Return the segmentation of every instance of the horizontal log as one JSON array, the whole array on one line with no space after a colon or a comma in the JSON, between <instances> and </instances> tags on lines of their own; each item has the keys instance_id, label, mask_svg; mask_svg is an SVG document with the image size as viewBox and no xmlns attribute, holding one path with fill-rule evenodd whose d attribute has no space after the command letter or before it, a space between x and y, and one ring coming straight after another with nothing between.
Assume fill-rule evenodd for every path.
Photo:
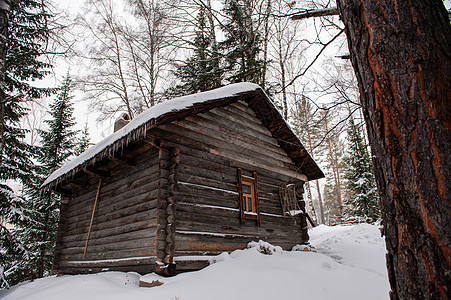
<instances>
[{"instance_id":1,"label":"horizontal log","mask_svg":"<svg viewBox=\"0 0 451 300\"><path fill-rule=\"evenodd\" d=\"M154 230L156 235L156 219L147 219L149 220L137 221L132 223L119 226L112 227L110 226L104 229L95 231L96 232L91 232L91 238L94 239L101 237L106 237L124 234L144 229ZM84 241L86 240L86 232L83 233L71 235L67 235L62 238L62 242Z\"/></svg>"},{"instance_id":2,"label":"horizontal log","mask_svg":"<svg viewBox=\"0 0 451 300\"><path fill-rule=\"evenodd\" d=\"M176 207L180 201L181 202L190 203L194 205L218 205L223 206L228 208L239 209L238 196L232 198L227 195L223 196L219 195L215 195L213 198L210 194L205 195L197 193L191 190L181 191L179 189L175 197L176 201Z\"/></svg>"},{"instance_id":3,"label":"horizontal log","mask_svg":"<svg viewBox=\"0 0 451 300\"><path fill-rule=\"evenodd\" d=\"M223 193L217 192L214 186L211 190L206 187L200 188L196 185L188 186L182 184L182 188L180 184L175 199L179 202L181 201L201 205L212 205L221 206L226 208L239 209L239 200L237 194ZM260 207L260 211L263 213L275 214L282 215L282 207L280 203L278 195L274 195L274 199L266 198L267 194L259 191Z\"/></svg>"},{"instance_id":4,"label":"horizontal log","mask_svg":"<svg viewBox=\"0 0 451 300\"><path fill-rule=\"evenodd\" d=\"M155 239L143 238L138 238L134 240L120 241L106 244L90 246L89 245L87 253L86 258L93 258L97 257L103 253L110 252L115 252L123 250L121 249L126 249L130 250L134 248L141 249L148 249L148 251L155 250L155 246L156 242ZM61 250L63 255L79 254L83 254L84 250L84 245L80 247L68 247Z\"/></svg>"},{"instance_id":5,"label":"horizontal log","mask_svg":"<svg viewBox=\"0 0 451 300\"><path fill-rule=\"evenodd\" d=\"M236 184L237 178L237 167L231 166L229 161L211 154L202 152L198 150L182 147L183 151L180 163L179 172L182 173L191 174L206 177L222 181L233 184ZM298 181L282 175L264 171L258 168L256 168L251 171L257 171L260 190L266 190L278 195L279 185ZM249 176L253 176L252 175L249 171Z\"/></svg>"},{"instance_id":6,"label":"horizontal log","mask_svg":"<svg viewBox=\"0 0 451 300\"><path fill-rule=\"evenodd\" d=\"M156 208L157 202L155 198L148 195L140 195L127 202L128 198L123 201L127 203L131 203L134 205L127 206L117 210L106 210L100 211L99 208L99 213L94 216L94 225L93 230L103 227L112 225L108 224L103 224L103 223L120 220L121 218L125 217L145 211L151 212L145 216L149 216L152 215L152 211ZM70 230L79 226L78 224L86 224L87 220L90 219L88 213L84 213L77 216L67 218L68 224L67 230Z\"/></svg>"},{"instance_id":7,"label":"horizontal log","mask_svg":"<svg viewBox=\"0 0 451 300\"><path fill-rule=\"evenodd\" d=\"M201 269L208 266L209 264L209 260L194 260L192 259L188 260L184 260L181 256L181 259L176 261L175 260L177 272L178 271L192 271Z\"/></svg>"},{"instance_id":8,"label":"horizontal log","mask_svg":"<svg viewBox=\"0 0 451 300\"><path fill-rule=\"evenodd\" d=\"M139 212L139 210L136 210L127 215L125 215L118 217L112 221L103 223L104 224L98 223L94 220L94 223L92 231L93 233L101 230L113 227L120 226L124 226L128 224L132 224L139 221L148 220L151 222L157 217L157 212L154 208L150 210L146 210ZM88 227L90 222L86 220L83 222L78 222L74 221L74 222L70 224L72 226L66 231L66 235L71 235L83 233L87 232Z\"/></svg>"},{"instance_id":9,"label":"horizontal log","mask_svg":"<svg viewBox=\"0 0 451 300\"><path fill-rule=\"evenodd\" d=\"M102 183L100 198L109 198L122 195L124 198L131 194L138 194L153 189L153 183L158 177L157 173L159 167L155 167L148 170L142 170L134 174L130 174L130 176L114 182L110 182L106 181ZM71 211L77 212L83 209L88 210L90 209L88 204L92 202L95 196L96 190L91 188L86 193L79 196L75 196L69 203L68 209Z\"/></svg>"},{"instance_id":10,"label":"horizontal log","mask_svg":"<svg viewBox=\"0 0 451 300\"><path fill-rule=\"evenodd\" d=\"M170 132L178 137L176 138L181 144L186 143L189 145L191 141L201 142L207 148L210 153L223 152L229 153L230 158L235 159L247 157L251 157L260 164L264 166L269 165L280 168L282 170L291 166L295 168L291 160L281 156L276 157L273 153L267 151L260 145L255 145L238 140L234 136L228 137L222 136L217 133L215 137L213 133L205 128L196 130L196 128L192 126L188 127L188 121L184 121L179 123L179 125L171 124L166 124L160 127L160 129ZM213 134L208 136L207 133ZM283 157L284 161L281 160Z\"/></svg>"},{"instance_id":11,"label":"horizontal log","mask_svg":"<svg viewBox=\"0 0 451 300\"><path fill-rule=\"evenodd\" d=\"M237 249L244 249L251 240L240 242L242 243L236 242L225 243L219 242L212 242L210 241L206 242L196 241L178 241L176 245L176 249L175 251L176 255L182 251L193 251L191 252L194 256L195 254L200 255L208 251L227 252L231 252Z\"/></svg>"},{"instance_id":12,"label":"horizontal log","mask_svg":"<svg viewBox=\"0 0 451 300\"><path fill-rule=\"evenodd\" d=\"M156 260L156 256L145 256L143 257L125 257L121 259L97 260L79 260L65 261L58 266L62 267L87 268L89 267L94 268L102 268L120 266L127 266L146 265L155 264Z\"/></svg>"},{"instance_id":13,"label":"horizontal log","mask_svg":"<svg viewBox=\"0 0 451 300\"><path fill-rule=\"evenodd\" d=\"M177 186L178 191L182 193L196 195L202 195L214 197L215 195L227 197L234 196L238 197L238 192L236 191L230 191L217 188L183 182L179 182Z\"/></svg>"},{"instance_id":14,"label":"horizontal log","mask_svg":"<svg viewBox=\"0 0 451 300\"><path fill-rule=\"evenodd\" d=\"M301 226L299 225L289 228L279 225L278 226L268 223L264 223L260 226L256 226L256 222L251 220L240 226L239 222L226 221L221 218L218 218L218 222L213 223L214 217L187 213L183 219L178 220L177 225L177 231L186 231L199 232L210 231L222 234L237 234L258 236L261 239L279 237L289 241L293 238L301 234Z\"/></svg>"},{"instance_id":15,"label":"horizontal log","mask_svg":"<svg viewBox=\"0 0 451 300\"><path fill-rule=\"evenodd\" d=\"M239 114L244 117L244 116L248 116L257 122L255 123L262 124L260 120L257 116L255 112L248 106L246 102L242 101L238 101L238 102L233 103L223 108L226 110L230 110L237 114Z\"/></svg>"},{"instance_id":16,"label":"horizontal log","mask_svg":"<svg viewBox=\"0 0 451 300\"><path fill-rule=\"evenodd\" d=\"M248 227L255 231L254 226L249 224L255 224L251 221L250 221L244 225L240 225L239 220L239 210L227 208L210 206L204 206L194 205L187 203L177 203L177 226L183 221L192 222L197 222L203 224L204 228L208 228L209 225L215 224L228 227L231 226L238 229L242 232ZM266 228L287 232L296 227L300 229L299 225L300 221L290 217L285 218L273 215L261 214L262 226L262 230Z\"/></svg>"},{"instance_id":17,"label":"horizontal log","mask_svg":"<svg viewBox=\"0 0 451 300\"><path fill-rule=\"evenodd\" d=\"M199 116L193 116L177 123L177 125L196 131L200 131L205 135L218 138L229 143L233 146L248 148L262 154L270 156L287 163L293 164L292 160L287 155L279 146L261 139L260 137L247 128L243 127L237 127L236 124L229 124L229 126L220 125L215 121L206 119Z\"/></svg>"},{"instance_id":18,"label":"horizontal log","mask_svg":"<svg viewBox=\"0 0 451 300\"><path fill-rule=\"evenodd\" d=\"M122 211L128 212L135 207L144 203L147 203L147 209L151 209L154 207L150 204L156 205L157 203L154 201L158 195L158 190L154 189L144 193L135 195L123 195L121 198L120 195L113 198L106 198L101 196L98 204L98 208L95 215L99 220L104 217L105 218L112 214L117 214ZM78 220L84 220L89 213L88 209L80 210L77 215L73 210L67 219L78 218ZM88 205L92 208L92 204ZM116 202L113 200L119 200Z\"/></svg>"},{"instance_id":19,"label":"horizontal log","mask_svg":"<svg viewBox=\"0 0 451 300\"><path fill-rule=\"evenodd\" d=\"M219 108L219 107L211 110L204 115L215 115L217 119L226 120L230 123L234 124L236 126L240 126L251 129L253 131L258 132L271 138L272 138L271 132L266 128L262 126L260 120L256 119L256 118L251 121L247 117L242 117L230 111L226 108Z\"/></svg>"},{"instance_id":20,"label":"horizontal log","mask_svg":"<svg viewBox=\"0 0 451 300\"><path fill-rule=\"evenodd\" d=\"M218 157L212 161L217 161L221 158L225 161L224 164L236 167L240 167L246 169L253 169L263 173L266 172L272 172L278 175L284 175L291 179L288 181L296 179L305 181L306 179L305 175L299 173L284 166L282 162L273 161L270 157L265 157L266 161L262 160L262 157L257 157L253 154L247 155L244 153L237 152L233 150L224 150L219 147L208 144L208 142L202 143L175 133L159 128L158 131L161 135L174 140L178 140L182 154L186 152L182 150L188 150L188 152L193 149L202 151Z\"/></svg>"},{"instance_id":21,"label":"horizontal log","mask_svg":"<svg viewBox=\"0 0 451 300\"><path fill-rule=\"evenodd\" d=\"M141 274L148 274L156 271L155 264L150 264L152 265L147 265L125 266L99 267L93 268L85 267L87 268L75 267L58 267L57 270L59 274L75 275L80 274L89 274L103 272L108 271L131 272L135 272Z\"/></svg>"},{"instance_id":22,"label":"horizontal log","mask_svg":"<svg viewBox=\"0 0 451 300\"><path fill-rule=\"evenodd\" d=\"M104 245L109 244L126 241L132 241L138 239L152 239L152 240L156 238L156 227L151 228L153 229L148 228L120 234L105 236L90 237L89 242L89 247L97 245ZM74 247L78 247L83 244L84 240L76 240L72 241L65 241L64 246L69 248Z\"/></svg>"}]
</instances>

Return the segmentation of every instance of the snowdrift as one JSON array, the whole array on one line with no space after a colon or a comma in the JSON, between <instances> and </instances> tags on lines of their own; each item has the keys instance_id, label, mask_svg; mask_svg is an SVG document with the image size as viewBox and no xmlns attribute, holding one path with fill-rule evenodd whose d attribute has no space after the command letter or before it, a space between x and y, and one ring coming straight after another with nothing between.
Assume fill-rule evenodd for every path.
<instances>
[{"instance_id":1,"label":"snowdrift","mask_svg":"<svg viewBox=\"0 0 451 300\"><path fill-rule=\"evenodd\" d=\"M77 300L170 299L188 300L275 299L388 299L389 286L385 263L385 245L376 226L365 224L350 226L338 226L332 227L320 226L310 231L311 241L317 252L301 251L284 251L267 243L257 242L250 244L251 248L235 251L229 254L224 253L214 259L210 266L200 271L181 274L168 279L152 273L141 278L148 281L159 280L163 285L150 288L139 287L140 275L135 273L110 272L88 275L67 276L42 278L34 281L20 284L8 290L0 290L0 298L6 300L20 299L25 300ZM264 253L264 249L269 249L270 255Z\"/></svg>"}]
</instances>

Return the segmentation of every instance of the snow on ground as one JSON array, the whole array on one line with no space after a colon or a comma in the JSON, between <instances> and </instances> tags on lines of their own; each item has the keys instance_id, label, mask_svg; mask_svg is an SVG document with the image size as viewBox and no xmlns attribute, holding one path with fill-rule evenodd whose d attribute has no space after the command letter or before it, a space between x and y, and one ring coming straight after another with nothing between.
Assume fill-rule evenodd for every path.
<instances>
[{"instance_id":1,"label":"snow on ground","mask_svg":"<svg viewBox=\"0 0 451 300\"><path fill-rule=\"evenodd\" d=\"M161 286L149 288L138 288L140 275L135 273L110 272L88 275L67 276L42 278L34 281L20 284L8 290L0 290L0 298L6 300L89 300L93 299L100 300L146 299L203 300L257 299L261 300L288 299L347 299L388 299L389 284L385 264L385 245L377 227L365 223L360 225L327 227L322 225L310 231L311 244L316 247L317 252L288 251L276 251L271 255L264 255L257 250L262 244L254 243L252 248L234 251L230 254L224 253L217 257L212 265L200 271L181 274L170 278L161 277L155 274L145 276L164 282Z\"/></svg>"}]
</instances>

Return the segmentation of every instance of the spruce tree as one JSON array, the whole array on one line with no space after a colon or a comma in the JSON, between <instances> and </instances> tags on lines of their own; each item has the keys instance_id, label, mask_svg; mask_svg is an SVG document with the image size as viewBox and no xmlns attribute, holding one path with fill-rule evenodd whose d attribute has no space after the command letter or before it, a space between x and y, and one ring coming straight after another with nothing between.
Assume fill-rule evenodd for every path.
<instances>
[{"instance_id":1,"label":"spruce tree","mask_svg":"<svg viewBox=\"0 0 451 300\"><path fill-rule=\"evenodd\" d=\"M84 128L81 133L81 137L78 139L77 144L75 148L74 155L77 156L79 155L89 148L89 147L94 144L90 142L90 138L89 133L88 123L86 123Z\"/></svg>"},{"instance_id":2,"label":"spruce tree","mask_svg":"<svg viewBox=\"0 0 451 300\"><path fill-rule=\"evenodd\" d=\"M14 192L9 182L29 183L32 179L35 168L32 158L35 154L36 150L24 141L27 131L21 128L19 122L27 113L24 103L51 94L52 89L34 87L30 82L34 80L42 79L48 72L50 65L44 61L41 55L45 52L49 35L48 20L52 17L47 11L45 1L31 0L23 0L19 1L10 1L10 8L8 18L8 32L4 41L6 42L4 67L5 71L2 84L3 96L1 100L0 126L2 146L0 150L0 219L6 223L14 225L13 230L1 225L0 254L0 282L2 287L8 286L7 278L14 278L13 272L19 268L18 263L24 258L28 257L26 246L21 240L19 235L21 226L29 220L29 213L25 200Z\"/></svg>"},{"instance_id":3,"label":"spruce tree","mask_svg":"<svg viewBox=\"0 0 451 300\"><path fill-rule=\"evenodd\" d=\"M368 150L368 146L365 142L360 126L356 125L354 120L351 116L349 123L348 136L347 136L349 148L348 156L345 159L348 165L348 168L345 177L347 181L348 190L350 191L350 198L346 203L345 215L349 217L355 217L364 222L373 223L380 218L380 212L379 199L375 179L373 173L371 158Z\"/></svg>"},{"instance_id":4,"label":"spruce tree","mask_svg":"<svg viewBox=\"0 0 451 300\"><path fill-rule=\"evenodd\" d=\"M220 67L220 56L214 39L211 35L211 31L207 24L205 8L201 7L196 19L195 37L192 45L194 48L194 54L182 64L176 65L176 70L173 74L183 83L165 92L169 96L178 96L200 92L210 90L222 86L223 71Z\"/></svg>"},{"instance_id":5,"label":"spruce tree","mask_svg":"<svg viewBox=\"0 0 451 300\"><path fill-rule=\"evenodd\" d=\"M38 170L33 178L33 182L26 187L28 208L31 213L30 219L32 220L23 230L22 240L26 241L28 247L30 252L30 258L24 263L24 267L27 271L28 275L34 278L38 277L42 277L50 273L53 260L53 254L59 217L59 197L49 190L41 190L41 186L43 182L52 172L61 167L64 162L70 157L74 155L77 144L77 134L79 133L71 128L75 125L75 119L73 116L73 108L71 102L71 81L68 74L54 103L50 104L50 119L44 121L48 126L48 130L40 130L41 144L37 157L38 163Z\"/></svg>"},{"instance_id":6,"label":"spruce tree","mask_svg":"<svg viewBox=\"0 0 451 300\"><path fill-rule=\"evenodd\" d=\"M224 11L227 18L227 21L224 27L225 40L220 43L221 48L225 59L226 80L231 83L242 82L252 82L264 86L264 80L263 76L264 62L260 57L262 50L263 41L255 26L252 14L253 6L250 0L225 0L224 5Z\"/></svg>"}]
</instances>

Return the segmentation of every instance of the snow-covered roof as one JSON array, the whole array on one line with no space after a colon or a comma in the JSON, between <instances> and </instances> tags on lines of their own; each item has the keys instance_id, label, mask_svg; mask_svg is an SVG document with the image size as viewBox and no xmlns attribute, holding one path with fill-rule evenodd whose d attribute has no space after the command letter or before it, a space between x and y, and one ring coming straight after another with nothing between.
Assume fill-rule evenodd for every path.
<instances>
[{"instance_id":1,"label":"snow-covered roof","mask_svg":"<svg viewBox=\"0 0 451 300\"><path fill-rule=\"evenodd\" d=\"M139 115L126 126L107 137L103 140L90 148L77 157L68 162L59 169L52 173L45 181L42 186L45 187L56 180L56 184L60 181L59 179L64 175L78 171L84 165L89 164L90 160L94 159L93 164L97 155L113 155L115 151L126 145L130 142L135 140L146 133L148 127L152 125L152 121L168 113L180 111L190 108L199 103L232 97L242 93L261 89L258 85L251 83L237 83L216 89L191 95L184 96L160 103L148 109Z\"/></svg>"},{"instance_id":2,"label":"snow-covered roof","mask_svg":"<svg viewBox=\"0 0 451 300\"><path fill-rule=\"evenodd\" d=\"M123 149L132 142L144 138L149 130L162 124L182 119L188 115L203 112L218 106L227 105L235 101L244 100L255 113L265 127L270 131L281 147L293 161L298 168L299 172L307 176L307 180L323 178L324 174L309 154L287 122L262 89L258 85L251 83L237 83L209 91L176 98L156 105L148 109L139 115L128 124L64 165L49 176L43 184L43 188L50 188L56 186L64 180L72 180L76 173L93 165L105 158L114 157L119 150Z\"/></svg>"}]
</instances>

